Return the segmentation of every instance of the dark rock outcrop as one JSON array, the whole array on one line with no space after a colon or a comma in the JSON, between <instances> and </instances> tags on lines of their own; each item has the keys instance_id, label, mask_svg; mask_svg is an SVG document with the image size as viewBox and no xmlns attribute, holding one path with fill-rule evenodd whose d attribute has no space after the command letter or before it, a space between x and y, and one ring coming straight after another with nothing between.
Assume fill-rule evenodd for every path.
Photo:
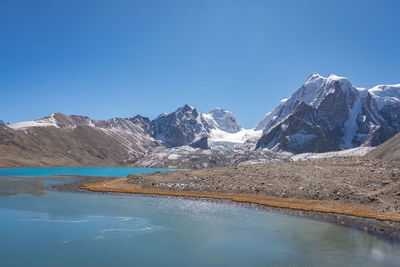
<instances>
[{"instance_id":1,"label":"dark rock outcrop","mask_svg":"<svg viewBox=\"0 0 400 267\"><path fill-rule=\"evenodd\" d=\"M149 129L150 134L157 140L161 141L168 147L173 147L185 145L188 145L204 137L208 136L211 128L207 121L204 118L196 109L188 105L185 105L174 112L167 114L162 114L152 121L151 121Z\"/></svg>"},{"instance_id":2,"label":"dark rock outcrop","mask_svg":"<svg viewBox=\"0 0 400 267\"><path fill-rule=\"evenodd\" d=\"M190 145L191 147L196 148L205 149L209 149L208 137L204 137L200 139L199 140L194 142L191 144Z\"/></svg>"}]
</instances>

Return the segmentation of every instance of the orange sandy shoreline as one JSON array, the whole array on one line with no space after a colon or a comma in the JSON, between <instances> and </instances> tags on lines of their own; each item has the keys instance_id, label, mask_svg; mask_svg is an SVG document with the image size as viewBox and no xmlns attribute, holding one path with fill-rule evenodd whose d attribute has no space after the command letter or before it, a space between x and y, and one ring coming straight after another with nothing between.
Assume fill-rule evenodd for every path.
<instances>
[{"instance_id":1,"label":"orange sandy shoreline","mask_svg":"<svg viewBox=\"0 0 400 267\"><path fill-rule=\"evenodd\" d=\"M400 223L400 215L388 213L381 213L374 210L362 207L358 207L339 205L330 202L313 200L285 199L258 195L221 193L205 192L183 191L175 191L162 189L144 188L134 184L126 183L127 178L115 178L117 179L107 180L100 182L87 184L83 184L80 188L95 192L129 193L134 194L146 194L185 197L204 198L208 198L224 200L229 200L244 203L251 203L271 207L305 211L320 212L354 216L362 218L376 219L376 220Z\"/></svg>"}]
</instances>

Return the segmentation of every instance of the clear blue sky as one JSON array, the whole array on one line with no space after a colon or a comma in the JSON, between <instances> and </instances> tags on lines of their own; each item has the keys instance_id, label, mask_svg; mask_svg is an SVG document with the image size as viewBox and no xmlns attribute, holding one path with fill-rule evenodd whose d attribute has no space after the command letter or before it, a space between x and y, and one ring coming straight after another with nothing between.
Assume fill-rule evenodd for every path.
<instances>
[{"instance_id":1,"label":"clear blue sky","mask_svg":"<svg viewBox=\"0 0 400 267\"><path fill-rule=\"evenodd\" d=\"M218 106L232 111L244 127L251 128L283 98L290 96L313 71L325 75L332 73L350 78L354 86L367 88L380 84L400 84L400 1L369 0L317 1L297 0L290 1L244 0L205 0L81 1L73 0L41 1L1 0L0 5L0 119L11 122L36 119L54 112L85 115L95 119L105 119L113 117L129 117L139 114L152 118L163 112L169 112L186 103L196 107L201 113Z\"/></svg>"}]
</instances>

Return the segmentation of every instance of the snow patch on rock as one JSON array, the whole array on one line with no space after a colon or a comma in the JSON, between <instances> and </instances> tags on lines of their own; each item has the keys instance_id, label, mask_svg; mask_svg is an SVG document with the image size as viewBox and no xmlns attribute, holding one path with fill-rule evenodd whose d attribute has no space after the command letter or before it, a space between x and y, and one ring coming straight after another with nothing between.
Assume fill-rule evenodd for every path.
<instances>
[{"instance_id":1,"label":"snow patch on rock","mask_svg":"<svg viewBox=\"0 0 400 267\"><path fill-rule=\"evenodd\" d=\"M10 124L9 127L15 130L26 130L27 128L36 127L54 127L59 128L59 127L55 118L54 119L54 114L51 114L51 115L38 120L31 121L17 122L19 123Z\"/></svg>"},{"instance_id":2,"label":"snow patch on rock","mask_svg":"<svg viewBox=\"0 0 400 267\"><path fill-rule=\"evenodd\" d=\"M362 156L363 156L374 148L372 147L358 147L356 148L348 149L339 151L320 153L304 153L291 156L290 159L294 161L299 161L317 159L325 158L340 157Z\"/></svg>"}]
</instances>

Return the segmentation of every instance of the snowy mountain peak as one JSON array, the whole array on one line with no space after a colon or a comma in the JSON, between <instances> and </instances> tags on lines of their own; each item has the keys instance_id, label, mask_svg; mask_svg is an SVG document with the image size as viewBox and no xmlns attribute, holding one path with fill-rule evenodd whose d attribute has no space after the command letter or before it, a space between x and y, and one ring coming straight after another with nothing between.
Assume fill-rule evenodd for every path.
<instances>
[{"instance_id":1,"label":"snowy mountain peak","mask_svg":"<svg viewBox=\"0 0 400 267\"><path fill-rule=\"evenodd\" d=\"M203 116L193 107L186 104L170 114L163 114L159 116L150 123L149 131L154 138L163 142L168 147L173 147L185 145L189 145L208 135L211 127Z\"/></svg>"},{"instance_id":2,"label":"snowy mountain peak","mask_svg":"<svg viewBox=\"0 0 400 267\"><path fill-rule=\"evenodd\" d=\"M344 101L350 101L359 94L360 90L353 87L349 79L345 77L341 77L333 74L329 74L328 78L325 78L319 89L315 92L312 101L303 101L307 104L311 105L316 109L320 104L327 96L331 94L337 97L348 98Z\"/></svg>"},{"instance_id":3,"label":"snowy mountain peak","mask_svg":"<svg viewBox=\"0 0 400 267\"><path fill-rule=\"evenodd\" d=\"M146 117L144 117L140 115L136 115L136 116L129 119L131 121L134 123L148 124L150 123L150 119Z\"/></svg>"},{"instance_id":4,"label":"snowy mountain peak","mask_svg":"<svg viewBox=\"0 0 400 267\"><path fill-rule=\"evenodd\" d=\"M241 130L242 128L239 123L231 112L228 111L218 107L203 114L203 116L207 121L213 129L218 129L231 133L235 133Z\"/></svg>"},{"instance_id":5,"label":"snowy mountain peak","mask_svg":"<svg viewBox=\"0 0 400 267\"><path fill-rule=\"evenodd\" d=\"M185 112L192 111L196 110L194 107L187 104L186 104L182 107L178 108L175 112Z\"/></svg>"},{"instance_id":6,"label":"snowy mountain peak","mask_svg":"<svg viewBox=\"0 0 400 267\"><path fill-rule=\"evenodd\" d=\"M326 80L325 82L326 86L327 87L334 86L335 83L339 83L338 84L341 89L349 89L353 88L353 87L350 80L349 79L345 77L341 77L334 74L330 74Z\"/></svg>"},{"instance_id":7,"label":"snowy mountain peak","mask_svg":"<svg viewBox=\"0 0 400 267\"><path fill-rule=\"evenodd\" d=\"M283 119L290 114L298 103L303 102L309 105L314 99L323 84L326 82L327 78L325 78L317 73L315 73L310 75L303 85L299 89L293 93L293 95L289 98L282 99L278 105L270 112L265 115L260 122L256 125L255 130L263 130L264 132Z\"/></svg>"},{"instance_id":8,"label":"snowy mountain peak","mask_svg":"<svg viewBox=\"0 0 400 267\"><path fill-rule=\"evenodd\" d=\"M184 106L177 108L174 112L168 113L162 113L155 118L154 120L158 120L164 117L175 116L181 119L190 119L198 117L200 114L195 108L189 105L185 104Z\"/></svg>"},{"instance_id":9,"label":"snowy mountain peak","mask_svg":"<svg viewBox=\"0 0 400 267\"><path fill-rule=\"evenodd\" d=\"M264 136L257 142L257 147L277 148L295 153L309 151L317 152L350 148L362 145L378 145L400 130L400 85L386 86L378 86L369 90L354 87L349 79L332 74L325 78L318 74L312 74L306 81L287 101L279 103L272 112L267 113L257 126L257 130L263 130Z\"/></svg>"},{"instance_id":10,"label":"snowy mountain peak","mask_svg":"<svg viewBox=\"0 0 400 267\"><path fill-rule=\"evenodd\" d=\"M200 113L193 107L189 105L185 104L184 106L177 109L174 113L178 117L182 119L186 119L189 120L194 118L198 118L200 115Z\"/></svg>"},{"instance_id":11,"label":"snowy mountain peak","mask_svg":"<svg viewBox=\"0 0 400 267\"><path fill-rule=\"evenodd\" d=\"M330 74L327 79L330 80L339 80L337 81L344 80L349 80L347 77L339 76L335 74Z\"/></svg>"},{"instance_id":12,"label":"snowy mountain peak","mask_svg":"<svg viewBox=\"0 0 400 267\"><path fill-rule=\"evenodd\" d=\"M305 83L305 84L309 84L313 83L318 82L325 79L323 76L317 73L314 73L310 75L307 79Z\"/></svg>"}]
</instances>

